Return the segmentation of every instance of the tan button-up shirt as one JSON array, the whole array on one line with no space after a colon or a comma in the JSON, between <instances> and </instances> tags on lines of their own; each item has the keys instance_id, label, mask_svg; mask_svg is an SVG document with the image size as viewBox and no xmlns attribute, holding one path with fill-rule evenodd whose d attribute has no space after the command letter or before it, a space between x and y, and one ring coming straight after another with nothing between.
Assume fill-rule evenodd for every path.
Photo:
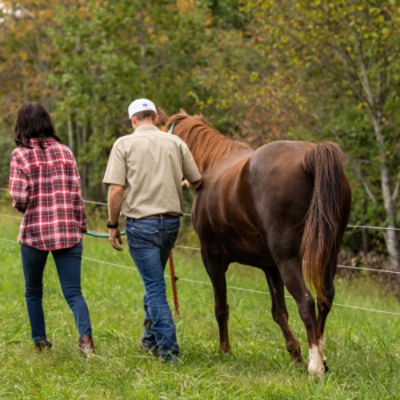
<instances>
[{"instance_id":1,"label":"tan button-up shirt","mask_svg":"<svg viewBox=\"0 0 400 400\"><path fill-rule=\"evenodd\" d=\"M134 133L121 137L114 143L109 159L103 182L107 184L116 184L124 187L124 199L120 213L130 218L141 218L152 215L167 213L177 215L181 215L183 211L181 182L183 177L192 183L202 178L188 146L177 136L163 132L151 124L145 124L135 129Z\"/></svg>"}]
</instances>

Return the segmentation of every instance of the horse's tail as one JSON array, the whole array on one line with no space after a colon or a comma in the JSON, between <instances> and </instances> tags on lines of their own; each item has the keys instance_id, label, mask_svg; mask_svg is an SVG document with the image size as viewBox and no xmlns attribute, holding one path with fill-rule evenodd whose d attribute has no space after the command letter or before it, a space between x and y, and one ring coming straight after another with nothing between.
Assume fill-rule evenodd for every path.
<instances>
[{"instance_id":1,"label":"horse's tail","mask_svg":"<svg viewBox=\"0 0 400 400\"><path fill-rule=\"evenodd\" d=\"M303 263L303 274L306 282L315 288L317 296L327 302L324 280L326 269L332 253L338 251L340 236L343 227L343 223L347 222L347 216L343 215L344 187L346 180L343 169L342 153L338 146L333 143L327 142L318 144L305 154L303 164L306 172L313 177L313 192L311 202L305 218L305 226L301 244L301 251Z\"/></svg>"}]
</instances>

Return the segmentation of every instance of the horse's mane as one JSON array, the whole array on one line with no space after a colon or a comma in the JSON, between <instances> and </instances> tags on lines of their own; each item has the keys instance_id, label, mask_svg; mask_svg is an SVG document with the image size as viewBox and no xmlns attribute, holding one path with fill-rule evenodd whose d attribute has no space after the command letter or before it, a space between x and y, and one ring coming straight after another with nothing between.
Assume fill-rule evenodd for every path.
<instances>
[{"instance_id":1,"label":"horse's mane","mask_svg":"<svg viewBox=\"0 0 400 400\"><path fill-rule=\"evenodd\" d=\"M225 136L216 130L208 126L204 117L200 116L190 116L182 114L177 114L168 121L168 128L174 124L173 133L185 141L191 151L201 173L212 166L223 157L239 151L252 152L251 148L246 144L240 142L229 138Z\"/></svg>"}]
</instances>

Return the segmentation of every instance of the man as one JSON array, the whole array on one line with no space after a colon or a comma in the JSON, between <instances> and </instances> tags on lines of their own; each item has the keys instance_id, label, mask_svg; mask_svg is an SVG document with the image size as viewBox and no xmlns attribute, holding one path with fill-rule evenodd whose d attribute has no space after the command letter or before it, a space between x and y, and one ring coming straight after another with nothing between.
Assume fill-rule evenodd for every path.
<instances>
[{"instance_id":1,"label":"man","mask_svg":"<svg viewBox=\"0 0 400 400\"><path fill-rule=\"evenodd\" d=\"M120 212L126 217L126 229L130 253L143 280L145 291L143 302L145 315L144 320L144 333L139 343L139 347L152 351L154 355L160 355L164 362L176 361L179 357L179 348L176 338L176 329L166 297L164 270L168 257L177 237L180 225L179 217L182 213L182 195L181 182L183 177L197 189L201 182L201 176L189 149L180 138L161 131L156 127L158 117L155 105L147 99L138 99L129 104L128 113L134 130L133 134L123 136L115 142L111 152L103 182L109 184L108 203L109 220L107 225L109 229L109 239L113 248L119 251L123 249L116 243L122 244L118 223Z\"/></svg>"}]
</instances>

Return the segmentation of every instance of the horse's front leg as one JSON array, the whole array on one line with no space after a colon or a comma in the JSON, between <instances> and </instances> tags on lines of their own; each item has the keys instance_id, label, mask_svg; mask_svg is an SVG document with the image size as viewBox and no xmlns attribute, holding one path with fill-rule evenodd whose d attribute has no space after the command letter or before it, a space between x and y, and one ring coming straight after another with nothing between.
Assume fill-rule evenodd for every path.
<instances>
[{"instance_id":1,"label":"horse's front leg","mask_svg":"<svg viewBox=\"0 0 400 400\"><path fill-rule=\"evenodd\" d=\"M206 248L202 245L202 256L205 267L213 285L215 305L215 314L219 329L220 348L223 353L230 352L229 335L228 331L229 307L227 303L226 288L226 280L225 273L229 264L220 254L212 254L208 253Z\"/></svg>"}]
</instances>

